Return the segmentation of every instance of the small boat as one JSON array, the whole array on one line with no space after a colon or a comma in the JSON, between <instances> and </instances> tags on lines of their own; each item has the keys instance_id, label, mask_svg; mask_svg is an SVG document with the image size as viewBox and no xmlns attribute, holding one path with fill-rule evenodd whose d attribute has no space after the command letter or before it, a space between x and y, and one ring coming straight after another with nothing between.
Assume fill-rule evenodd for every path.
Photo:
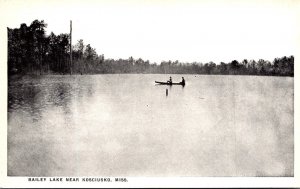
<instances>
[{"instance_id":1,"label":"small boat","mask_svg":"<svg viewBox=\"0 0 300 189\"><path fill-rule=\"evenodd\" d=\"M177 83L171 82L173 83L167 82L163 82L155 81L156 84L165 85L180 85L184 86L185 84L181 82Z\"/></svg>"}]
</instances>

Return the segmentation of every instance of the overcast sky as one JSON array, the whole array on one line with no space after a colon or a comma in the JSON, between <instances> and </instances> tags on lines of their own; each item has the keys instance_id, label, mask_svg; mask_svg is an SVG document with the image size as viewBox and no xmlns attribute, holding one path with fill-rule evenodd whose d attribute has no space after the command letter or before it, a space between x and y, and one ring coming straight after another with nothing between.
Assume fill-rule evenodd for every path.
<instances>
[{"instance_id":1,"label":"overcast sky","mask_svg":"<svg viewBox=\"0 0 300 189\"><path fill-rule=\"evenodd\" d=\"M139 1L129 1L23 1L1 1L5 7L6 13L5 25L11 28L19 27L21 23L29 24L35 19L43 20L48 24L47 31L48 35L52 30L55 34L69 33L69 21L73 20L73 44L82 39L96 49L98 54L104 54L106 58L127 58L131 56L158 63L163 60L178 60L184 62L206 62L213 61L217 63L230 61L234 59L241 60L245 58L250 59L262 59L272 60L276 57L294 55L296 51L296 39L300 31L296 30L299 5L299 1L190 1L173 1L169 0Z\"/></svg>"}]
</instances>

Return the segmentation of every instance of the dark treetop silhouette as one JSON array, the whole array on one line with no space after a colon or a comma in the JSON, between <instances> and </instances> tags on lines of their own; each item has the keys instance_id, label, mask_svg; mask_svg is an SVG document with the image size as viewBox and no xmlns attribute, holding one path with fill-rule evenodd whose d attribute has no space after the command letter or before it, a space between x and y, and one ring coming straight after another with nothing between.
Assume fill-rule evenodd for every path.
<instances>
[{"instance_id":1,"label":"dark treetop silhouette","mask_svg":"<svg viewBox=\"0 0 300 189\"><path fill-rule=\"evenodd\" d=\"M241 62L234 60L230 62L217 64L213 62L205 63L196 62L190 63L182 63L178 61L162 61L159 65L155 63L150 63L149 60L137 59L130 57L127 59L104 59L104 55L98 55L96 51L90 44L85 45L82 39L77 42L73 47L73 51L72 55L73 63L70 63L69 34L63 34L55 35L53 32L47 36L45 30L47 25L44 21L34 20L31 25L21 24L20 28L12 29L8 28L8 75L19 74L66 74L71 72L75 74L94 74L117 73L148 73L171 74L209 74L232 75L256 75L279 76L294 76L294 56L275 58L272 62L261 59L259 61L246 59Z\"/></svg>"}]
</instances>

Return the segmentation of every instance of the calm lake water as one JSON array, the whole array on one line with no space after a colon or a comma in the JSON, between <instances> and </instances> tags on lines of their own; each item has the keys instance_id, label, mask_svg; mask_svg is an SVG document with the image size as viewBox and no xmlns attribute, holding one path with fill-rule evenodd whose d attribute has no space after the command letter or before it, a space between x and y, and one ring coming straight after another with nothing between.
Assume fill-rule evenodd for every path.
<instances>
[{"instance_id":1,"label":"calm lake water","mask_svg":"<svg viewBox=\"0 0 300 189\"><path fill-rule=\"evenodd\" d=\"M155 80L166 81L170 75L119 75L59 75L27 77L10 81L8 89L8 175L15 176L294 176L294 110L293 106L294 90L294 79L289 77L229 76L172 75L174 82L180 81L182 76L186 79L186 87L154 85ZM165 95L168 88L168 96Z\"/></svg>"}]
</instances>

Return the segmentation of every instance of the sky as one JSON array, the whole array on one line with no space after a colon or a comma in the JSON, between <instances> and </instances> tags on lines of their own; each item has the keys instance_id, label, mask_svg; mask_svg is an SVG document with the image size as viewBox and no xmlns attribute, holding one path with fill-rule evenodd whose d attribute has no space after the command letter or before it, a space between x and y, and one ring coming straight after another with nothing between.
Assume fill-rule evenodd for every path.
<instances>
[{"instance_id":1,"label":"sky","mask_svg":"<svg viewBox=\"0 0 300 189\"><path fill-rule=\"evenodd\" d=\"M127 58L131 56L158 63L164 60L178 60L182 62L228 62L233 60L254 59L261 59L272 60L276 57L295 55L299 35L298 22L299 14L299 1L256 1L214 0L216 1L196 0L164 0L142 1L133 0L71 1L28 1L0 0L5 7L6 13L4 21L7 27L14 28L19 27L22 22L28 25L35 19L44 20L48 25L46 30L48 35L52 30L55 34L69 33L69 23L71 19L73 24L72 44L74 45L80 39L95 48L98 54L104 54L105 58Z\"/></svg>"}]
</instances>

